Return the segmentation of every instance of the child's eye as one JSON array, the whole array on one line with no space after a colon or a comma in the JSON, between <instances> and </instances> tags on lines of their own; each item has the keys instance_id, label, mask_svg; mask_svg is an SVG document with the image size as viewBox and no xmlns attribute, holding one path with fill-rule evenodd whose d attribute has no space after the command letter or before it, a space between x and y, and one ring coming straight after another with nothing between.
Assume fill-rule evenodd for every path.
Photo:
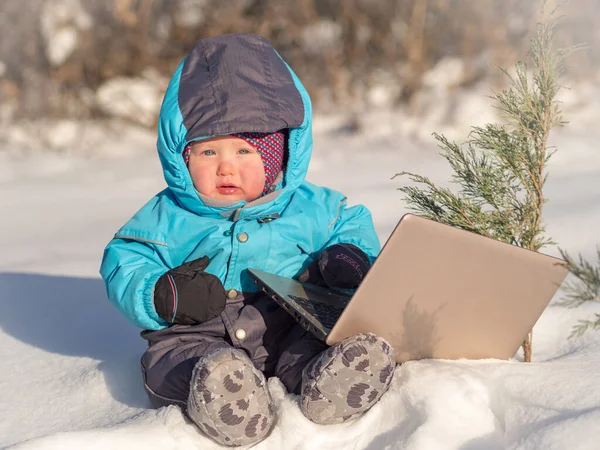
<instances>
[{"instance_id":1,"label":"child's eye","mask_svg":"<svg viewBox=\"0 0 600 450\"><path fill-rule=\"evenodd\" d=\"M209 156L217 154L212 150L208 149L210 150L205 150L201 152L202 155L206 155Z\"/></svg>"},{"instance_id":2,"label":"child's eye","mask_svg":"<svg viewBox=\"0 0 600 450\"><path fill-rule=\"evenodd\" d=\"M241 154L249 154L253 152L251 149L240 149L239 152Z\"/></svg>"}]
</instances>

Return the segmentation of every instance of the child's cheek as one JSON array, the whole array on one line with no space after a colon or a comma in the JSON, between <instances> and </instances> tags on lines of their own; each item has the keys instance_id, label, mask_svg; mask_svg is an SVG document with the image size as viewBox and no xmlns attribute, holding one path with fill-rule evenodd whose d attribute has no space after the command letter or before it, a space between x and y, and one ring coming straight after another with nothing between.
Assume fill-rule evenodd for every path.
<instances>
[{"instance_id":1,"label":"child's cheek","mask_svg":"<svg viewBox=\"0 0 600 450\"><path fill-rule=\"evenodd\" d=\"M210 184L210 171L208 167L203 165L196 165L189 167L190 174L193 183L196 189L204 194Z\"/></svg>"},{"instance_id":2,"label":"child's cheek","mask_svg":"<svg viewBox=\"0 0 600 450\"><path fill-rule=\"evenodd\" d=\"M249 184L248 188L257 198L261 194L264 188L265 178L264 170L261 164L261 167L252 171L252 172L248 174L246 179L248 180Z\"/></svg>"}]
</instances>

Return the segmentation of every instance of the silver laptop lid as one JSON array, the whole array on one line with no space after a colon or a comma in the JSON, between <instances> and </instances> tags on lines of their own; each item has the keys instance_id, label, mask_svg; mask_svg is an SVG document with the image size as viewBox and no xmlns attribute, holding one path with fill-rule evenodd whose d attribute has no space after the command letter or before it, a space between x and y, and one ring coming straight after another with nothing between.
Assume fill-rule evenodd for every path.
<instances>
[{"instance_id":1,"label":"silver laptop lid","mask_svg":"<svg viewBox=\"0 0 600 450\"><path fill-rule=\"evenodd\" d=\"M365 279L329 335L326 342L331 345L360 332L373 332L387 339L393 345L397 362L425 358L459 359L500 358L504 360L513 356L569 272L559 259L530 251L407 213L400 221Z\"/></svg>"}]
</instances>

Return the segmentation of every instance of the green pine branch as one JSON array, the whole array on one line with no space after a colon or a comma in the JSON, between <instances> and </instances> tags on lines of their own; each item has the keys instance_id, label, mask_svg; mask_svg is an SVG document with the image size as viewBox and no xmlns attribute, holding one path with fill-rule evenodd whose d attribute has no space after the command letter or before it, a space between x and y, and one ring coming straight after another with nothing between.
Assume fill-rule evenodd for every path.
<instances>
[{"instance_id":1,"label":"green pine branch","mask_svg":"<svg viewBox=\"0 0 600 450\"><path fill-rule=\"evenodd\" d=\"M568 338L569 339L580 337L584 334L589 330L596 330L600 329L600 314L595 314L597 320L582 320L578 321L578 324L574 326Z\"/></svg>"},{"instance_id":2,"label":"green pine branch","mask_svg":"<svg viewBox=\"0 0 600 450\"><path fill-rule=\"evenodd\" d=\"M574 277L574 281L567 281L563 287L566 294L557 304L571 308L577 307L588 302L600 302L600 245L597 248L597 266L583 258L580 253L576 260L566 251L562 249L559 250L571 273ZM595 314L596 320L580 320L572 329L568 339L580 337L588 331L600 329L600 314Z\"/></svg>"},{"instance_id":3,"label":"green pine branch","mask_svg":"<svg viewBox=\"0 0 600 450\"><path fill-rule=\"evenodd\" d=\"M591 301L600 302L600 246L597 246L597 253L598 262L596 266L586 260L579 254L577 259L573 258L567 251L560 249L559 250L571 273L575 277L574 281L568 281L562 289L567 293L557 304L563 306L574 308Z\"/></svg>"},{"instance_id":4,"label":"green pine branch","mask_svg":"<svg viewBox=\"0 0 600 450\"><path fill-rule=\"evenodd\" d=\"M542 220L543 205L547 202L543 189L547 179L546 165L553 152L548 148L548 137L552 129L563 124L556 97L561 87L557 81L562 71L562 61L567 52L552 49L557 19L538 24L531 40L531 57L533 68L531 75L526 63L521 61L516 64L514 75L501 68L508 78L508 88L492 96L499 110L506 120L504 124L489 124L473 128L463 146L448 140L445 136L433 133L443 156L452 168L452 183L458 188L454 190L437 186L425 176L409 172L401 172L395 176L407 176L411 184L400 187L409 210L434 220L536 251L555 242L546 236Z\"/></svg>"}]
</instances>

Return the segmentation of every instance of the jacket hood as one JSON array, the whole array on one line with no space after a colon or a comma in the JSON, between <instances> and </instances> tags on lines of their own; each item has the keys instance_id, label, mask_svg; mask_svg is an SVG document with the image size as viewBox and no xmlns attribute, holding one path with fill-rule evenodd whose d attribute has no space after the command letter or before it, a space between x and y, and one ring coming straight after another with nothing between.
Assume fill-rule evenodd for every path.
<instances>
[{"instance_id":1,"label":"jacket hood","mask_svg":"<svg viewBox=\"0 0 600 450\"><path fill-rule=\"evenodd\" d=\"M159 117L157 148L167 184L181 206L194 213L212 216L229 216L235 211L235 217L268 215L276 212L288 202L291 195L304 182L312 151L312 134L311 130L312 108L308 94L298 78L266 39L252 34L235 34L212 37L198 41L190 53L180 64L173 76L165 94ZM242 201L232 206L220 207L202 199L194 187L182 154L185 145L192 141L240 132L272 132L289 128L287 147L288 155L283 179L276 192L248 204Z\"/></svg>"}]
</instances>

